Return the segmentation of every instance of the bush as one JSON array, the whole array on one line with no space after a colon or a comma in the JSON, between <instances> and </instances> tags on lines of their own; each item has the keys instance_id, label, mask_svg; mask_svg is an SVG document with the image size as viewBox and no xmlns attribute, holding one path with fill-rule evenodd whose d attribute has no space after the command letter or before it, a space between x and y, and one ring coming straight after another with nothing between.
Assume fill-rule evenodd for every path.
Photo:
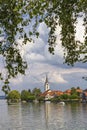
<instances>
[{"instance_id":1,"label":"bush","mask_svg":"<svg viewBox=\"0 0 87 130\"><path fill-rule=\"evenodd\" d=\"M68 99L69 97L69 95L65 94L64 94L59 97L62 99Z\"/></svg>"},{"instance_id":2,"label":"bush","mask_svg":"<svg viewBox=\"0 0 87 130\"><path fill-rule=\"evenodd\" d=\"M12 102L18 102L20 98L20 93L16 90L12 90L14 91L9 92L7 99L11 101Z\"/></svg>"},{"instance_id":3,"label":"bush","mask_svg":"<svg viewBox=\"0 0 87 130\"><path fill-rule=\"evenodd\" d=\"M35 100L35 96L33 95L29 95L28 97L28 101L32 101Z\"/></svg>"},{"instance_id":4,"label":"bush","mask_svg":"<svg viewBox=\"0 0 87 130\"><path fill-rule=\"evenodd\" d=\"M35 100L35 96L33 94L26 90L23 90L21 93L21 100L24 101L28 101L26 102L31 101Z\"/></svg>"},{"instance_id":5,"label":"bush","mask_svg":"<svg viewBox=\"0 0 87 130\"><path fill-rule=\"evenodd\" d=\"M41 93L41 90L38 88L34 88L32 91L32 92L35 96L37 99Z\"/></svg>"},{"instance_id":6,"label":"bush","mask_svg":"<svg viewBox=\"0 0 87 130\"><path fill-rule=\"evenodd\" d=\"M58 96L53 97L55 98L49 99L53 102L57 102L61 100L62 99Z\"/></svg>"},{"instance_id":7,"label":"bush","mask_svg":"<svg viewBox=\"0 0 87 130\"><path fill-rule=\"evenodd\" d=\"M28 101L29 93L27 90L23 90L21 93L21 100L24 101L22 100L27 101Z\"/></svg>"},{"instance_id":8,"label":"bush","mask_svg":"<svg viewBox=\"0 0 87 130\"><path fill-rule=\"evenodd\" d=\"M74 94L72 95L71 96L70 94L69 99L78 99L80 97L78 95Z\"/></svg>"},{"instance_id":9,"label":"bush","mask_svg":"<svg viewBox=\"0 0 87 130\"><path fill-rule=\"evenodd\" d=\"M36 99L40 102L45 100L45 97L43 96L40 96Z\"/></svg>"}]
</instances>

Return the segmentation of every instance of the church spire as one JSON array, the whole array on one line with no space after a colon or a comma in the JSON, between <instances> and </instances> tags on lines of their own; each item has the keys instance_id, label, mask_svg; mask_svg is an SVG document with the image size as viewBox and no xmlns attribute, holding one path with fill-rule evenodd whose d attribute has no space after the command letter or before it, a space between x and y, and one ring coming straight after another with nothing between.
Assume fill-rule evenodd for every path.
<instances>
[{"instance_id":1,"label":"church spire","mask_svg":"<svg viewBox=\"0 0 87 130\"><path fill-rule=\"evenodd\" d=\"M45 91L51 90L50 89L49 82L48 81L48 77L46 73L46 78L44 88L45 86Z\"/></svg>"},{"instance_id":2,"label":"church spire","mask_svg":"<svg viewBox=\"0 0 87 130\"><path fill-rule=\"evenodd\" d=\"M48 77L46 73L46 79L45 83L48 83Z\"/></svg>"}]
</instances>

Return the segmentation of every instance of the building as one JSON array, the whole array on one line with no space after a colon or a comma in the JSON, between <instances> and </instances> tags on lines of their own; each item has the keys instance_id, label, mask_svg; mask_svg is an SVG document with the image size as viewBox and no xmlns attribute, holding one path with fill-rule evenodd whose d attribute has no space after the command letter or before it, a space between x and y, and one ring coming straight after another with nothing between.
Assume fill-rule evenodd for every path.
<instances>
[{"instance_id":1,"label":"building","mask_svg":"<svg viewBox=\"0 0 87 130\"><path fill-rule=\"evenodd\" d=\"M50 90L50 85L49 84L47 75L46 74L46 78L44 86L44 90L46 91Z\"/></svg>"},{"instance_id":2,"label":"building","mask_svg":"<svg viewBox=\"0 0 87 130\"><path fill-rule=\"evenodd\" d=\"M44 97L44 98L46 101L52 99L52 98L60 96L64 94L69 95L69 96L75 93L79 96L81 97L81 95L83 92L83 90L79 88L74 88L75 92L73 92L73 89L67 89L67 90L63 92L58 90L51 90L50 87L47 75L46 76L44 87L44 91L40 96ZM87 97L87 92L85 89L85 94Z\"/></svg>"},{"instance_id":3,"label":"building","mask_svg":"<svg viewBox=\"0 0 87 130\"><path fill-rule=\"evenodd\" d=\"M47 74L46 77L44 86L44 90L45 90L43 94L42 94L45 98L45 100L48 100L54 97L50 94L51 92L50 87L48 79L48 78Z\"/></svg>"},{"instance_id":4,"label":"building","mask_svg":"<svg viewBox=\"0 0 87 130\"><path fill-rule=\"evenodd\" d=\"M63 92L61 91L56 91L58 90L54 91L56 90L51 90L50 87L48 80L48 78L46 74L46 78L44 86L44 90L46 90L40 95L42 96L46 99L44 100L48 100L54 98L55 96L59 96L63 94Z\"/></svg>"},{"instance_id":5,"label":"building","mask_svg":"<svg viewBox=\"0 0 87 130\"><path fill-rule=\"evenodd\" d=\"M64 94L71 95L71 89L67 89L69 90L64 91Z\"/></svg>"},{"instance_id":6,"label":"building","mask_svg":"<svg viewBox=\"0 0 87 130\"><path fill-rule=\"evenodd\" d=\"M68 90L64 91L64 94L71 95L72 94L72 90L70 89L66 89ZM84 91L83 90L79 88L75 88L75 91L80 94Z\"/></svg>"}]
</instances>

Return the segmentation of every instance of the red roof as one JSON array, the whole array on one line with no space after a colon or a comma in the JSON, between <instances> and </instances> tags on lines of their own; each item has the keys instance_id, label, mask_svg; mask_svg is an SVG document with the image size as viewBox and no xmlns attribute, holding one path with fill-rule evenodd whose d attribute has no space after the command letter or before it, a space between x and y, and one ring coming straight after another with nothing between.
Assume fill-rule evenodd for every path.
<instances>
[{"instance_id":1,"label":"red roof","mask_svg":"<svg viewBox=\"0 0 87 130\"><path fill-rule=\"evenodd\" d=\"M84 91L81 89L76 89L77 92L82 93Z\"/></svg>"},{"instance_id":2,"label":"red roof","mask_svg":"<svg viewBox=\"0 0 87 130\"><path fill-rule=\"evenodd\" d=\"M65 91L64 90L64 94L66 94L70 95L71 94L71 90L69 89Z\"/></svg>"},{"instance_id":3,"label":"red roof","mask_svg":"<svg viewBox=\"0 0 87 130\"><path fill-rule=\"evenodd\" d=\"M50 90L48 90L46 91L40 95L42 96L46 96L48 94L51 96L56 96L54 95L59 96L63 94L63 92L58 90L59 91L55 90L57 91L52 90L54 91Z\"/></svg>"}]
</instances>

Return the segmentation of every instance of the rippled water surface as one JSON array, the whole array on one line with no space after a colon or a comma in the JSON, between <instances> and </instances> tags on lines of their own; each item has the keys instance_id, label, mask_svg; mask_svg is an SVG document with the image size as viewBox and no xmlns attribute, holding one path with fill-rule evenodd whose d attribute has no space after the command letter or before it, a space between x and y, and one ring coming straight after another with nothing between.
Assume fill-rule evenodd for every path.
<instances>
[{"instance_id":1,"label":"rippled water surface","mask_svg":"<svg viewBox=\"0 0 87 130\"><path fill-rule=\"evenodd\" d=\"M20 104L10 105L8 106L5 100L0 100L0 130L87 130L87 104L75 103L62 105L60 104L48 103L44 103L38 104L40 103L34 104L36 103Z\"/></svg>"}]
</instances>

